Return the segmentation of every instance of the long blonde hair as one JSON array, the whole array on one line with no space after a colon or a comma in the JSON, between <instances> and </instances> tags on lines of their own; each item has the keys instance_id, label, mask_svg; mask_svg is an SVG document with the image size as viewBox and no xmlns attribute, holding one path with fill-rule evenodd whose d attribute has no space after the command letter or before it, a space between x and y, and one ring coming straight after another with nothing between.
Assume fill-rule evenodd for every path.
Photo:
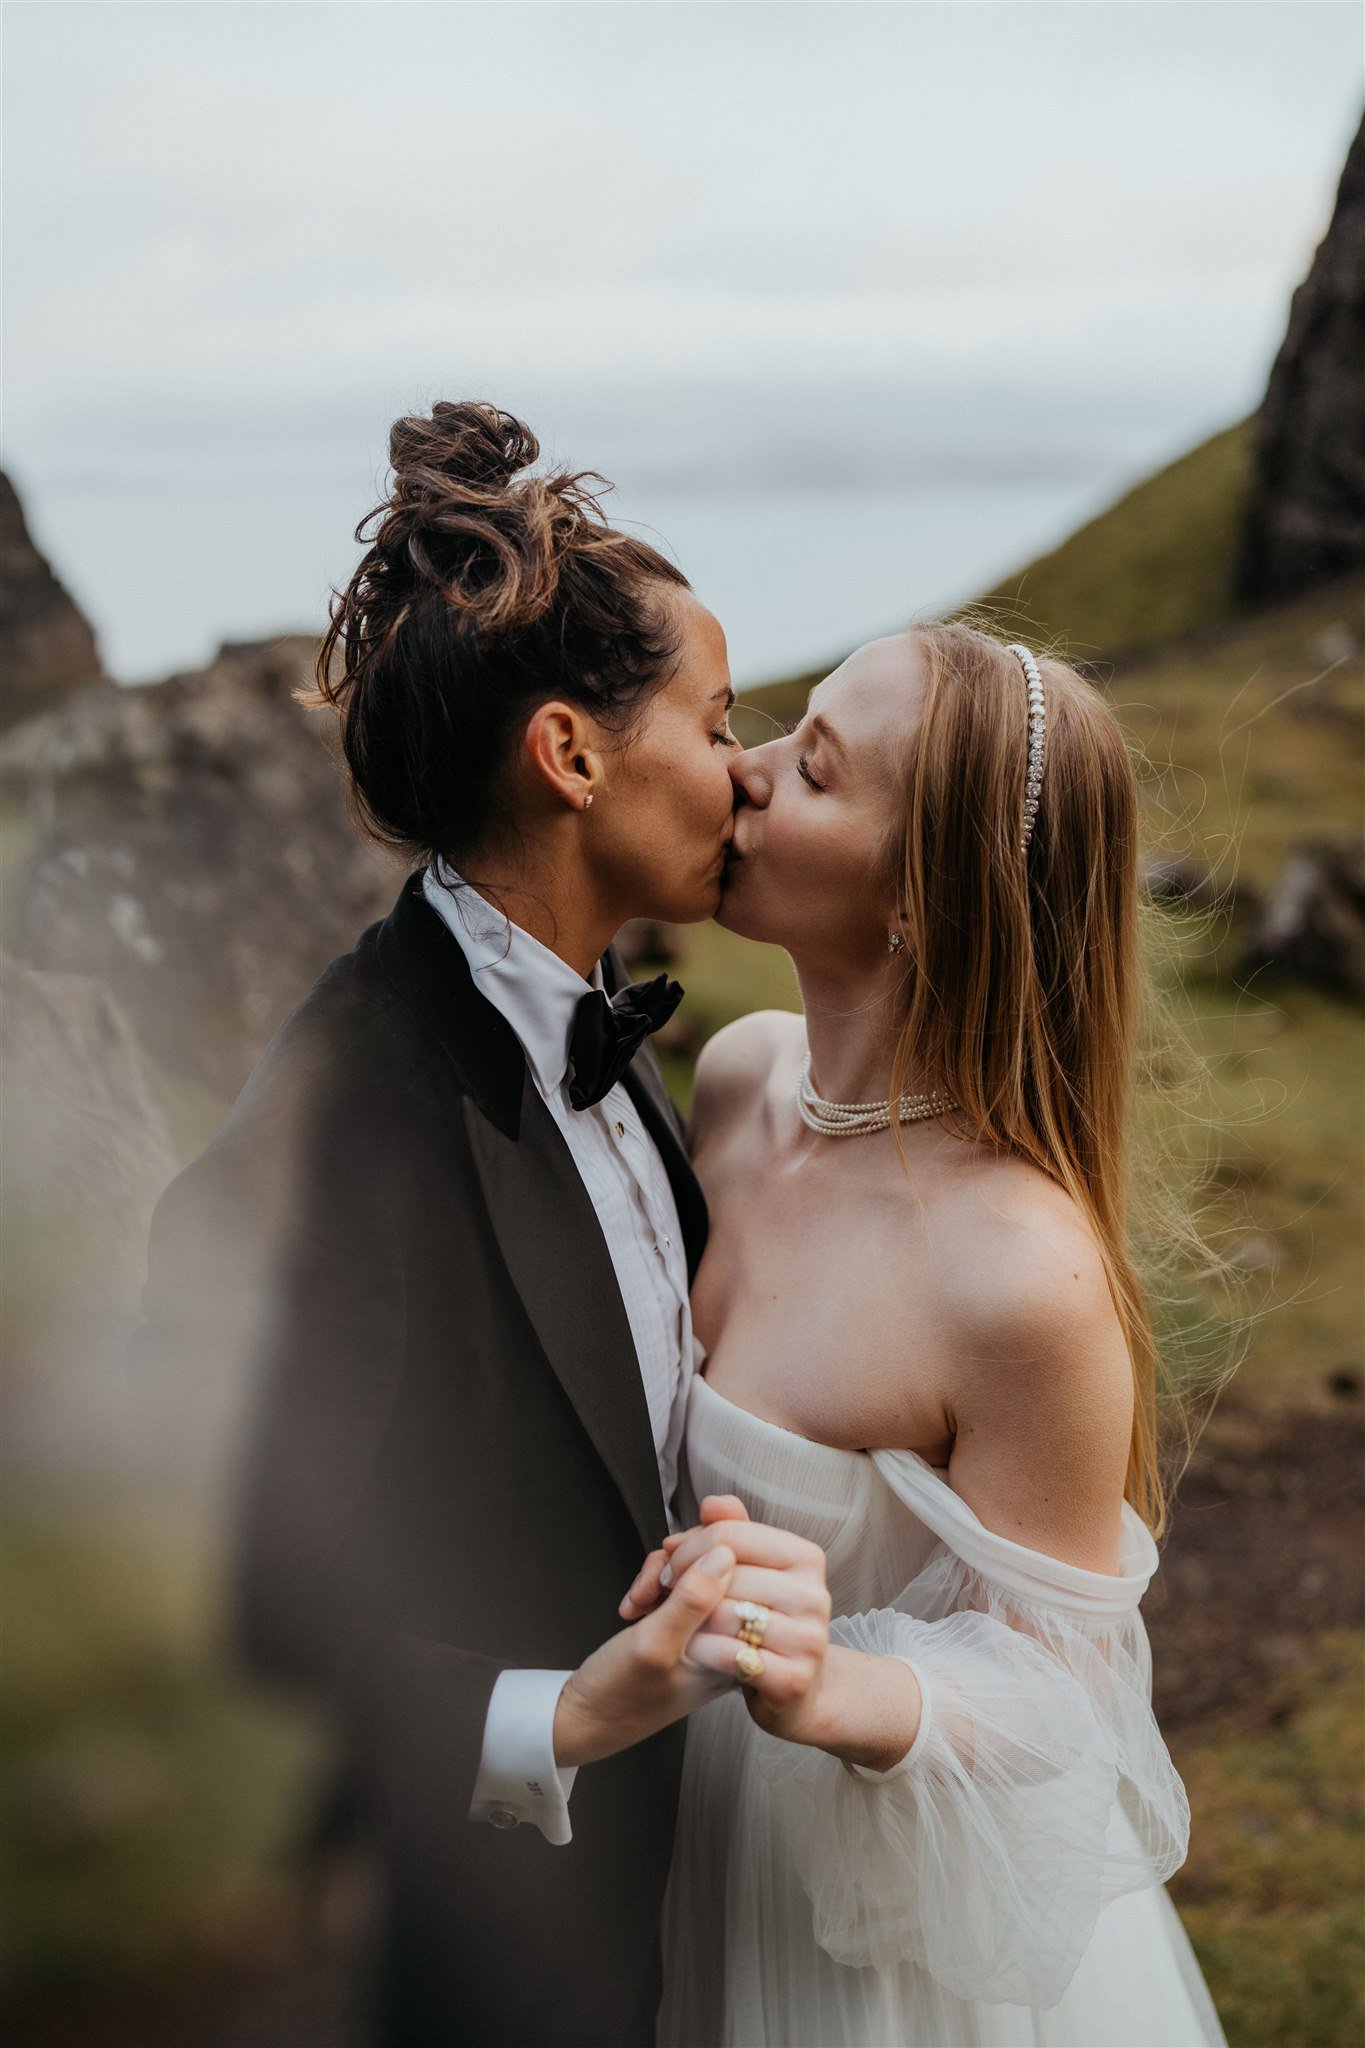
<instances>
[{"instance_id":1,"label":"long blonde hair","mask_svg":"<svg viewBox=\"0 0 1365 2048\"><path fill-rule=\"evenodd\" d=\"M934 1087L956 1099L964 1133L1032 1160L1072 1197L1096 1239L1131 1358L1135 1399L1125 1496L1156 1535L1165 1528L1169 1487L1163 1468L1168 1422L1180 1403L1171 1375L1163 1373L1151 1298L1152 1260L1142 1257L1139 1235L1159 1259L1178 1249L1207 1271L1219 1263L1203 1244L1188 1193L1135 1164L1137 1089L1156 992L1144 955L1138 864L1139 799L1135 772L1118 722L1101 693L1061 659L1039 654L1047 705L1047 745L1039 811L1027 853L1019 847L1028 745L1028 692L1018 656L977 625L955 621L912 628L927 670L923 719L902 765L904 804L888 845L890 877L909 930L907 1008L894 1062L891 1091ZM1185 1456L1193 1440L1191 1418L1184 1416Z\"/></svg>"}]
</instances>

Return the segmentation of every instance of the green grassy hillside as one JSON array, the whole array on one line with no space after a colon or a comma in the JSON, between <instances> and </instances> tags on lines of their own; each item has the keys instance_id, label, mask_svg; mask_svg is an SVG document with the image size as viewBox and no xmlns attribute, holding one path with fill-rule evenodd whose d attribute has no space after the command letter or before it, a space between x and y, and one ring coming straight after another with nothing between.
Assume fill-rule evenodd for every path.
<instances>
[{"instance_id":1,"label":"green grassy hillside","mask_svg":"<svg viewBox=\"0 0 1365 2048\"><path fill-rule=\"evenodd\" d=\"M1241 518L1249 481L1253 423L1246 420L1218 434L1142 482L1053 551L983 595L982 602L1012 634L1049 646L1060 643L1075 659L1115 659L1221 625L1234 611L1232 579Z\"/></svg>"}]
</instances>

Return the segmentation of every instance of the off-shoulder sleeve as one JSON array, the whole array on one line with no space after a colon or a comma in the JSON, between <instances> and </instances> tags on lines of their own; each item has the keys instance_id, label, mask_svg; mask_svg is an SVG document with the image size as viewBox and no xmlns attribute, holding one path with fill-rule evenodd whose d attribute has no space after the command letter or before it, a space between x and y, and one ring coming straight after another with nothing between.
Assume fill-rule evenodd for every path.
<instances>
[{"instance_id":1,"label":"off-shoulder sleeve","mask_svg":"<svg viewBox=\"0 0 1365 2048\"><path fill-rule=\"evenodd\" d=\"M919 1575L888 1607L832 1621L830 1639L862 1651L901 1658L914 1669L924 1698L920 1729L912 1748L889 1773L864 1772L817 1749L760 1738L758 1761L782 1813L789 1848L812 1903L816 1939L837 1961L855 1967L913 1962L962 1999L1046 2007L1060 1999L1087 1948L1101 1904L1124 1893L1163 1882L1183 1862L1188 1838L1188 1802L1150 1710L1150 1653L1137 1605L1158 1563L1154 1542L1126 1505L1119 1576L1087 1572L995 1536L924 1462L908 1453L875 1452L880 1474L939 1540Z\"/></svg>"}]
</instances>

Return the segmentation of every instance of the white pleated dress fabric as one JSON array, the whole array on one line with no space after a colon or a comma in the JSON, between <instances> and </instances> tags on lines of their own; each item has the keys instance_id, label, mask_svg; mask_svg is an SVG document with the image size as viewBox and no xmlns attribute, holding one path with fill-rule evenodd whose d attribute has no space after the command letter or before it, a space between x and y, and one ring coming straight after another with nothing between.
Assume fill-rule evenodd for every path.
<instances>
[{"instance_id":1,"label":"white pleated dress fabric","mask_svg":"<svg viewBox=\"0 0 1365 2048\"><path fill-rule=\"evenodd\" d=\"M835 1642L908 1661L921 1683L926 1708L913 1750L888 1774L854 1773L826 1752L780 1742L754 1726L738 1689L690 1719L677 1843L665 1911L665 1982L658 2048L1116 2048L1202 2048L1225 2039L1178 1916L1161 1886L1187 1851L1187 1801L1150 1709L1150 1653L1138 1606L1159 1559L1141 1519L1125 1507L1119 1576L1090 1573L993 1535L931 1467L911 1452L852 1452L812 1442L735 1406L696 1373L689 1389L680 1510L686 1523L706 1492L737 1493L752 1516L820 1542L826 1553Z\"/></svg>"}]
</instances>

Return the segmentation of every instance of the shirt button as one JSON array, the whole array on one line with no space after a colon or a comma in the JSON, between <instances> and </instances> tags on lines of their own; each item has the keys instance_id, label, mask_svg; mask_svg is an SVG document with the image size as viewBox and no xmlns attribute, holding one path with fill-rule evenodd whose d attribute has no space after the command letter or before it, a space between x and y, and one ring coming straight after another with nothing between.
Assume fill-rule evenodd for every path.
<instances>
[{"instance_id":1,"label":"shirt button","mask_svg":"<svg viewBox=\"0 0 1365 2048\"><path fill-rule=\"evenodd\" d=\"M623 1139L626 1133L624 1124L618 1120L614 1126L617 1137Z\"/></svg>"},{"instance_id":2,"label":"shirt button","mask_svg":"<svg viewBox=\"0 0 1365 2048\"><path fill-rule=\"evenodd\" d=\"M511 1807L505 1804L495 1804L489 1809L488 1818L490 1824L501 1829L511 1829L519 1825L519 1817Z\"/></svg>"}]
</instances>

